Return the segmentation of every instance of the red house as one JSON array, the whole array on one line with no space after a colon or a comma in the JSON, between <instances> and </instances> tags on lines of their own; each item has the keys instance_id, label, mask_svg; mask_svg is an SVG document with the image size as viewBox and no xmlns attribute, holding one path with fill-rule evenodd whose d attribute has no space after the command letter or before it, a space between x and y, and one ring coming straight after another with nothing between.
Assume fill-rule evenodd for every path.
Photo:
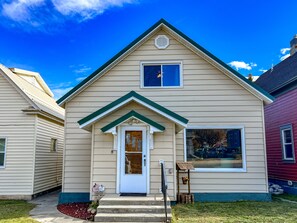
<instances>
[{"instance_id":1,"label":"red house","mask_svg":"<svg viewBox=\"0 0 297 223\"><path fill-rule=\"evenodd\" d=\"M290 193L297 194L297 164L296 160L297 152L297 52L297 36L296 34L289 44L291 45L290 56L260 76L256 83L265 90L275 97L275 101L265 107L265 116L266 138L267 155L268 175L270 181L282 185L284 188L285 192Z\"/></svg>"}]
</instances>

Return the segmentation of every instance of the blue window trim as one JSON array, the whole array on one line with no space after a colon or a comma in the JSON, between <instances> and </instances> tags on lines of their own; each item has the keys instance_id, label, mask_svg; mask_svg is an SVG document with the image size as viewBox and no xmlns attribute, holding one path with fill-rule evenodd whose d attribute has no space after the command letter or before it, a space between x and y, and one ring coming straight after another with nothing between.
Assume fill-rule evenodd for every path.
<instances>
[{"instance_id":1,"label":"blue window trim","mask_svg":"<svg viewBox=\"0 0 297 223\"><path fill-rule=\"evenodd\" d=\"M293 129L292 124L287 124L280 127L280 129L281 148L282 150L282 159L284 163L294 163L296 162L295 157L295 153L294 140ZM292 148L293 158L286 158L285 155L285 148L283 136L283 132L286 130L290 130L291 134L292 144Z\"/></svg>"}]
</instances>

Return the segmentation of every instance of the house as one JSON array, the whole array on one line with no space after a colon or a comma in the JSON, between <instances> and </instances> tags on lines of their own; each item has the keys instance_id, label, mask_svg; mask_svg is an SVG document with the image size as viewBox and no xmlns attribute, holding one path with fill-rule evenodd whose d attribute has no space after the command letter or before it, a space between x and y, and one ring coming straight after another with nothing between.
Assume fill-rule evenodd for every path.
<instances>
[{"instance_id":1,"label":"house","mask_svg":"<svg viewBox=\"0 0 297 223\"><path fill-rule=\"evenodd\" d=\"M265 107L265 125L266 131L267 151L268 173L269 179L270 181L284 186L285 192L297 194L297 165L296 160L297 148L296 144L297 140L297 52L297 35L295 35L291 42L290 56L260 76L256 83L276 98L274 102Z\"/></svg>"},{"instance_id":2,"label":"house","mask_svg":"<svg viewBox=\"0 0 297 223\"><path fill-rule=\"evenodd\" d=\"M192 161L195 168L191 173L191 190L195 195L196 200L222 201L239 200L269 200L266 160L263 106L272 102L274 98L231 68L163 19L161 19L126 47L57 101L65 110L65 147L62 192L59 203L86 201L92 198L92 187L99 184L104 186L106 195L118 194L125 195L129 194L152 195L160 193L161 181L160 162L165 162L169 197L175 202L177 190L176 169L176 161ZM180 184L181 191L187 191L187 185Z\"/></svg>"},{"instance_id":3,"label":"house","mask_svg":"<svg viewBox=\"0 0 297 223\"><path fill-rule=\"evenodd\" d=\"M62 174L62 156L64 141L64 110L56 104L51 91L40 75L35 72L14 68L9 69L3 65L0 65L0 183L0 199L24 199L29 200L34 196L43 192L51 190L61 186Z\"/></svg>"}]
</instances>

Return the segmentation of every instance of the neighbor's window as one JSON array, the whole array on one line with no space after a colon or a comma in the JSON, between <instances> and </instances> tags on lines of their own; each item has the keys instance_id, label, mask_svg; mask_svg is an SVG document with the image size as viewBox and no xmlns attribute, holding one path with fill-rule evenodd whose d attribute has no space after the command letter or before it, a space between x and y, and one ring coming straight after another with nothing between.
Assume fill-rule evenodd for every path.
<instances>
[{"instance_id":1,"label":"neighbor's window","mask_svg":"<svg viewBox=\"0 0 297 223\"><path fill-rule=\"evenodd\" d=\"M294 152L293 136L292 129L292 125L288 125L281 127L281 140L282 144L283 160L292 161L296 160L295 159Z\"/></svg>"},{"instance_id":2,"label":"neighbor's window","mask_svg":"<svg viewBox=\"0 0 297 223\"><path fill-rule=\"evenodd\" d=\"M5 160L6 144L6 139L4 138L0 138L0 167L4 167Z\"/></svg>"},{"instance_id":3,"label":"neighbor's window","mask_svg":"<svg viewBox=\"0 0 297 223\"><path fill-rule=\"evenodd\" d=\"M163 64L147 63L143 63L142 66L143 80L143 84L142 82L143 87L180 87L181 85L181 63L169 63Z\"/></svg>"},{"instance_id":4,"label":"neighbor's window","mask_svg":"<svg viewBox=\"0 0 297 223\"><path fill-rule=\"evenodd\" d=\"M216 128L212 129L186 129L186 155L187 161L191 161L195 168L204 170L213 171L241 171L245 170L244 149L243 136L244 138L243 128Z\"/></svg>"},{"instance_id":5,"label":"neighbor's window","mask_svg":"<svg viewBox=\"0 0 297 223\"><path fill-rule=\"evenodd\" d=\"M51 140L50 149L51 152L56 152L57 150L57 139L52 138Z\"/></svg>"}]
</instances>

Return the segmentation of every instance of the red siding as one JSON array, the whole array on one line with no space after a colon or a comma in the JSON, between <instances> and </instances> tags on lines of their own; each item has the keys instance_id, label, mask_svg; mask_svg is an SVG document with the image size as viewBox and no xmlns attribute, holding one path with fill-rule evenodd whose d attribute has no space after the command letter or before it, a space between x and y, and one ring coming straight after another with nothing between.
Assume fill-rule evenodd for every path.
<instances>
[{"instance_id":1,"label":"red siding","mask_svg":"<svg viewBox=\"0 0 297 223\"><path fill-rule=\"evenodd\" d=\"M268 172L269 178L297 181L297 163L285 163L282 159L282 152L280 134L280 127L287 124L292 124L293 128L294 143L295 155L295 159L297 154L296 149L297 151L297 88L279 97L271 104L265 107L265 120L266 134L267 154Z\"/></svg>"}]
</instances>

